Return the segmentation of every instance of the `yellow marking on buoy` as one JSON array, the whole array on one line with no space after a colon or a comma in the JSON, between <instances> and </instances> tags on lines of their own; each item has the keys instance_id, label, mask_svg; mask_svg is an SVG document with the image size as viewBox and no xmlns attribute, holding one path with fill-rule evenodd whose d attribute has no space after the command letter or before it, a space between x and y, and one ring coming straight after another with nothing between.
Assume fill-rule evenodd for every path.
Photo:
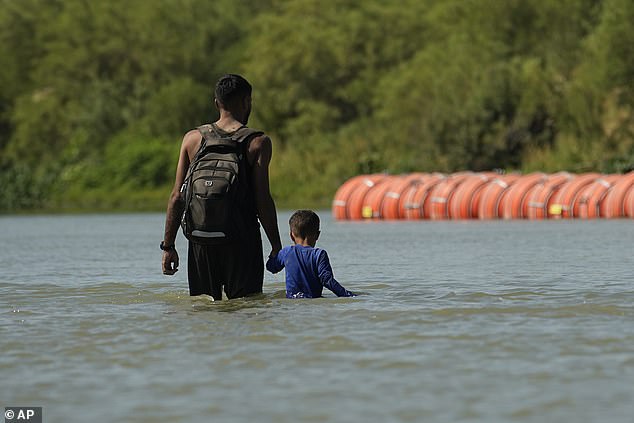
<instances>
[{"instance_id":1,"label":"yellow marking on buoy","mask_svg":"<svg viewBox=\"0 0 634 423\"><path fill-rule=\"evenodd\" d=\"M364 206L362 209L362 217L364 218L368 218L368 219L373 217L373 210L371 206Z\"/></svg>"},{"instance_id":2,"label":"yellow marking on buoy","mask_svg":"<svg viewBox=\"0 0 634 423\"><path fill-rule=\"evenodd\" d=\"M552 204L549 209L549 213L552 215L561 215L562 213L562 208L563 208L561 204Z\"/></svg>"}]
</instances>

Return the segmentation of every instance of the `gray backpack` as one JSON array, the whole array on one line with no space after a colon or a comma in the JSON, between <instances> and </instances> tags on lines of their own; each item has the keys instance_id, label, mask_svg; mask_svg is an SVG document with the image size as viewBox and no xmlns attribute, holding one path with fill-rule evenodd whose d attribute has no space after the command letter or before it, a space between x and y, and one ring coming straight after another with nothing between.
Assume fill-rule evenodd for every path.
<instances>
[{"instance_id":1,"label":"gray backpack","mask_svg":"<svg viewBox=\"0 0 634 423\"><path fill-rule=\"evenodd\" d=\"M241 197L249 191L245 188L247 171L246 148L250 139L264 133L244 126L230 135L223 135L212 123L197 128L202 136L201 146L190 165L181 190L185 203L185 207L181 222L183 232L187 239L198 244L211 245L220 245L230 242L236 230L233 218L236 209L241 203Z\"/></svg>"}]
</instances>

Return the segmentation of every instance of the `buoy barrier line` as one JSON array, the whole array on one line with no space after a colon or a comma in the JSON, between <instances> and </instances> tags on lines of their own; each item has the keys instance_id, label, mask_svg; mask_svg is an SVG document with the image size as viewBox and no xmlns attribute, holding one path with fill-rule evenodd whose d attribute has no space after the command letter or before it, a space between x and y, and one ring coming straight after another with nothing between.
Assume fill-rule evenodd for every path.
<instances>
[{"instance_id":1,"label":"buoy barrier line","mask_svg":"<svg viewBox=\"0 0 634 423\"><path fill-rule=\"evenodd\" d=\"M444 174L434 174L420 183L413 186L412 189L408 190L407 195L402 201L400 210L402 218L410 220L423 219L429 219L430 213L431 198L429 194L434 187L447 178Z\"/></svg>"},{"instance_id":2,"label":"buoy barrier line","mask_svg":"<svg viewBox=\"0 0 634 423\"><path fill-rule=\"evenodd\" d=\"M634 172L630 172L618 180L609 190L600 207L600 216L606 218L614 218L625 217L624 203L626 195L634 184Z\"/></svg>"},{"instance_id":3,"label":"buoy barrier line","mask_svg":"<svg viewBox=\"0 0 634 423\"><path fill-rule=\"evenodd\" d=\"M581 190L573 206L575 218L576 217L587 219L598 218L600 214L599 206L612 186L620 177L620 175L606 175L599 178Z\"/></svg>"},{"instance_id":4,"label":"buoy barrier line","mask_svg":"<svg viewBox=\"0 0 634 423\"><path fill-rule=\"evenodd\" d=\"M478 210L478 219L493 219L498 218L499 200L504 191L509 188L509 184L504 180L497 178L495 178L485 186L481 195Z\"/></svg>"},{"instance_id":5,"label":"buoy barrier line","mask_svg":"<svg viewBox=\"0 0 634 423\"><path fill-rule=\"evenodd\" d=\"M624 198L624 215L625 217L634 218L634 185L630 187Z\"/></svg>"},{"instance_id":6,"label":"buoy barrier line","mask_svg":"<svg viewBox=\"0 0 634 423\"><path fill-rule=\"evenodd\" d=\"M490 178L490 174L475 174L470 176L461 184L456 189L448 206L449 219L468 219L477 217L478 211L478 206L481 192L484 187Z\"/></svg>"},{"instance_id":7,"label":"buoy barrier line","mask_svg":"<svg viewBox=\"0 0 634 423\"><path fill-rule=\"evenodd\" d=\"M465 172L451 174L433 173L416 173L401 175L375 174L355 176L344 182L338 189L332 202L333 217L337 220L386 219L432 220L453 219L517 219L616 218L625 217L634 218L634 172L623 174L601 174L595 173L573 174L566 172L548 174L537 172L524 175L515 173L502 175L491 172Z\"/></svg>"},{"instance_id":8,"label":"buoy barrier line","mask_svg":"<svg viewBox=\"0 0 634 423\"><path fill-rule=\"evenodd\" d=\"M334 218L338 220L344 220L349 218L346 213L346 208L348 199L355 189L358 183L362 181L365 176L363 175L359 175L347 180L344 184L340 186L335 195L332 205L332 213Z\"/></svg>"},{"instance_id":9,"label":"buoy barrier line","mask_svg":"<svg viewBox=\"0 0 634 423\"><path fill-rule=\"evenodd\" d=\"M363 200L362 211L362 217L366 219L380 219L384 218L382 208L387 194L394 184L400 182L400 177L394 177L390 178L384 178L378 182L370 186L368 191Z\"/></svg>"},{"instance_id":10,"label":"buoy barrier line","mask_svg":"<svg viewBox=\"0 0 634 423\"><path fill-rule=\"evenodd\" d=\"M443 220L448 218L449 204L455 191L472 173L470 172L461 172L451 175L434 186L430 192L430 199L429 218L433 220Z\"/></svg>"},{"instance_id":11,"label":"buoy barrier line","mask_svg":"<svg viewBox=\"0 0 634 423\"><path fill-rule=\"evenodd\" d=\"M369 175L361 180L349 197L346 206L346 216L352 220L359 220L365 217L363 208L366 195L370 192L374 186L389 176L382 174L376 174L374 175Z\"/></svg>"},{"instance_id":12,"label":"buoy barrier line","mask_svg":"<svg viewBox=\"0 0 634 423\"><path fill-rule=\"evenodd\" d=\"M529 206L527 219L543 219L548 217L548 211L552 205L554 196L558 192L562 185L571 180L574 176L567 172L559 172L549 176L545 182L538 188L533 191L532 197L528 200L541 205L537 207L531 207Z\"/></svg>"},{"instance_id":13,"label":"buoy barrier line","mask_svg":"<svg viewBox=\"0 0 634 423\"><path fill-rule=\"evenodd\" d=\"M527 200L526 215L527 219L543 219L547 217L548 209L551 204L552 197L558 190L561 185L574 177L569 172L559 172L548 176L546 180L534 186L527 195L526 200Z\"/></svg>"},{"instance_id":14,"label":"buoy barrier line","mask_svg":"<svg viewBox=\"0 0 634 423\"><path fill-rule=\"evenodd\" d=\"M553 218L570 218L575 217L574 212L574 202L583 188L597 180L602 175L595 173L589 173L587 174L578 175L561 185L561 186L556 194L550 209Z\"/></svg>"},{"instance_id":15,"label":"buoy barrier line","mask_svg":"<svg viewBox=\"0 0 634 423\"><path fill-rule=\"evenodd\" d=\"M388 191L385 195L382 207L382 215L384 219L395 220L399 218L399 203L401 195L401 190L394 190L392 187L392 190ZM399 181L398 188L400 188L407 183L404 181Z\"/></svg>"},{"instance_id":16,"label":"buoy barrier line","mask_svg":"<svg viewBox=\"0 0 634 423\"><path fill-rule=\"evenodd\" d=\"M405 179L410 179L410 183L406 185L402 191L398 202L396 215L398 219L409 219L409 211L414 207L412 202L413 200L413 196L417 189L419 185L423 183L427 178L418 174L417 178L409 177Z\"/></svg>"},{"instance_id":17,"label":"buoy barrier line","mask_svg":"<svg viewBox=\"0 0 634 423\"><path fill-rule=\"evenodd\" d=\"M525 218L527 215L527 207L525 208L526 199L531 189L538 184L543 184L547 179L547 175L539 172L526 175L520 178L510 186L501 204L502 209L501 213L501 217L505 219L514 219Z\"/></svg>"},{"instance_id":18,"label":"buoy barrier line","mask_svg":"<svg viewBox=\"0 0 634 423\"><path fill-rule=\"evenodd\" d=\"M528 219L529 214L531 210L535 208L536 203L532 200L536 194L542 190L544 186L546 181L543 181L536 184L529 188L525 195L523 202L522 211L522 218Z\"/></svg>"},{"instance_id":19,"label":"buoy barrier line","mask_svg":"<svg viewBox=\"0 0 634 423\"><path fill-rule=\"evenodd\" d=\"M486 200L484 200L485 208L479 208L479 219L492 219L502 217L502 207L503 201L508 192L509 189L514 182L519 178L519 174L511 174L509 175L505 175L499 178L491 186L492 189L485 193L487 196Z\"/></svg>"},{"instance_id":20,"label":"buoy barrier line","mask_svg":"<svg viewBox=\"0 0 634 423\"><path fill-rule=\"evenodd\" d=\"M420 183L426 177L425 174L419 173L415 173L405 176L397 177L393 183L391 183L390 188L386 194L381 207L381 214L383 219L394 220L402 218L400 215L400 204L402 196L410 186Z\"/></svg>"}]
</instances>

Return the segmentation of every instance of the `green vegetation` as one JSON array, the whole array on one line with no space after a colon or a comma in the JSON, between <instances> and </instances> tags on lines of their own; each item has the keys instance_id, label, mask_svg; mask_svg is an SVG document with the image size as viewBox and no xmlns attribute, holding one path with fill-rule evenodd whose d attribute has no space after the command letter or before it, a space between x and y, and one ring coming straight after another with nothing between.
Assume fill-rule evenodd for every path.
<instances>
[{"instance_id":1,"label":"green vegetation","mask_svg":"<svg viewBox=\"0 0 634 423\"><path fill-rule=\"evenodd\" d=\"M634 168L634 5L631 0L367 0L163 0L149 3L143 0L0 0L0 211L57 210L162 210L170 192L181 137L187 130L216 118L212 95L214 82L225 72L243 73L254 84L254 113L250 125L265 130L275 142L271 173L273 193L280 207L327 206L339 184L356 173L383 172L482 170L496 168L514 170L623 172Z\"/></svg>"}]
</instances>

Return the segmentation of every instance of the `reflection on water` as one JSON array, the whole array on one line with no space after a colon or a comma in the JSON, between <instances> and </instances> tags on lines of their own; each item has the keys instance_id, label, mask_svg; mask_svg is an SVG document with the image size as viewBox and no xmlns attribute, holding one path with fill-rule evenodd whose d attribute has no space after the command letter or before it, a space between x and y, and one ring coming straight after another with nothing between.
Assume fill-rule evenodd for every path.
<instances>
[{"instance_id":1,"label":"reflection on water","mask_svg":"<svg viewBox=\"0 0 634 423\"><path fill-rule=\"evenodd\" d=\"M0 328L3 340L0 368L5 383L0 393L6 405L44 406L45 421L259 421L282 422L313 421L353 422L364 421L595 422L629 422L634 414L634 291L631 266L633 227L631 221L539 222L385 222L376 224L332 222L324 211L320 246L328 250L338 281L362 295L354 298L285 299L283 274L267 275L263 295L215 302L209 297L188 297L183 237L178 238L182 269L172 278L161 276L157 238L162 234L162 215L0 217L0 231L12 244L0 256ZM285 228L288 214L280 214L280 228Z\"/></svg>"}]
</instances>

